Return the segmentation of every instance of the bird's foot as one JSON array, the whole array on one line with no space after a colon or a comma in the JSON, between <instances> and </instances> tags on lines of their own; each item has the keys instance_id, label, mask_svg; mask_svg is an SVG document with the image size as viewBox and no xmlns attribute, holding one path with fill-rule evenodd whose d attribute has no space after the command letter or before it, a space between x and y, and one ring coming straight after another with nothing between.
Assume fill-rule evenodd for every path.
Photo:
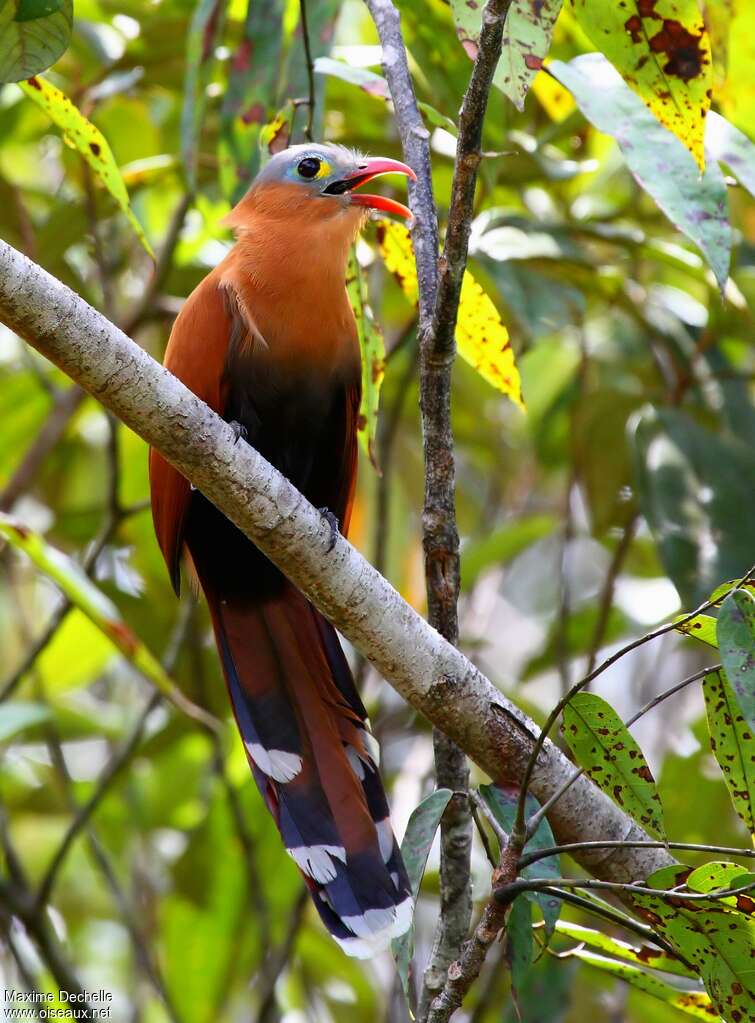
<instances>
[{"instance_id":1,"label":"bird's foot","mask_svg":"<svg viewBox=\"0 0 755 1023\"><path fill-rule=\"evenodd\" d=\"M234 443L236 444L240 440L248 441L248 430L243 424L234 420L229 422L229 424L234 434L235 439Z\"/></svg>"},{"instance_id":2,"label":"bird's foot","mask_svg":"<svg viewBox=\"0 0 755 1023\"><path fill-rule=\"evenodd\" d=\"M330 528L330 542L328 547L326 553L330 553L334 547L339 533L339 520L331 510L327 507L323 507L318 509L323 518L326 520Z\"/></svg>"}]
</instances>

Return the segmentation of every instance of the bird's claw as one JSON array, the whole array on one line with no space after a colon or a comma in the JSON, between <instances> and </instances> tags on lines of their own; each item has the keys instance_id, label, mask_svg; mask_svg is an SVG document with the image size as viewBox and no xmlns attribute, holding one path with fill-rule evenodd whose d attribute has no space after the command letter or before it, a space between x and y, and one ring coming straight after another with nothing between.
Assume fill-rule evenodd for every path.
<instances>
[{"instance_id":1,"label":"bird's claw","mask_svg":"<svg viewBox=\"0 0 755 1023\"><path fill-rule=\"evenodd\" d=\"M326 520L330 528L330 542L328 547L326 553L330 553L334 548L339 532L339 520L331 510L327 507L323 507L318 509L323 518Z\"/></svg>"},{"instance_id":2,"label":"bird's claw","mask_svg":"<svg viewBox=\"0 0 755 1023\"><path fill-rule=\"evenodd\" d=\"M235 439L233 443L237 444L240 439L246 441L248 438L248 430L243 424L234 420L229 422L229 424L234 434Z\"/></svg>"}]
</instances>

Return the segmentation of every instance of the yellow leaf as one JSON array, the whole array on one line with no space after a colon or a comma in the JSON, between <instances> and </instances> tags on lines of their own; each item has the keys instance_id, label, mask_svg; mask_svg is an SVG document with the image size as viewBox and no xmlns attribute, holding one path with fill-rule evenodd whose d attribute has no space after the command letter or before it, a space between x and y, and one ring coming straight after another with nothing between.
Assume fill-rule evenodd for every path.
<instances>
[{"instance_id":1,"label":"yellow leaf","mask_svg":"<svg viewBox=\"0 0 755 1023\"><path fill-rule=\"evenodd\" d=\"M704 140L705 118L711 102L713 74L710 43L697 0L656 0L652 3L616 3L603 0L573 0L574 12L581 28L621 74L625 81L642 99L660 123L676 135L690 151L702 172L705 167Z\"/></svg>"},{"instance_id":2,"label":"yellow leaf","mask_svg":"<svg viewBox=\"0 0 755 1023\"><path fill-rule=\"evenodd\" d=\"M576 104L570 92L552 77L542 70L535 77L532 86L532 91L551 120L560 123L576 109Z\"/></svg>"},{"instance_id":3,"label":"yellow leaf","mask_svg":"<svg viewBox=\"0 0 755 1023\"><path fill-rule=\"evenodd\" d=\"M84 117L69 98L43 78L34 77L18 84L25 94L42 108L49 117L63 132L64 141L80 153L115 200L128 219L136 235L148 254L154 258L154 254L141 226L131 208L127 189L108 143L97 127Z\"/></svg>"},{"instance_id":4,"label":"yellow leaf","mask_svg":"<svg viewBox=\"0 0 755 1023\"><path fill-rule=\"evenodd\" d=\"M456 342L458 354L474 368L490 384L524 410L520 379L508 333L493 302L468 269L463 280L456 329ZM387 269L394 275L408 299L415 304L418 299L417 278L410 233L403 225L386 220L379 223L377 235L380 251Z\"/></svg>"}]
</instances>

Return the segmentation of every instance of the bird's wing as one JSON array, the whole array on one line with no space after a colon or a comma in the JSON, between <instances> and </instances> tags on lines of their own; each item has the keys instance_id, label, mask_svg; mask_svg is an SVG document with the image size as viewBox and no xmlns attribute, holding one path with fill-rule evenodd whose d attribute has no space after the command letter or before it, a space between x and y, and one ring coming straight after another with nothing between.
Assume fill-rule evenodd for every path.
<instances>
[{"instance_id":1,"label":"bird's wing","mask_svg":"<svg viewBox=\"0 0 755 1023\"><path fill-rule=\"evenodd\" d=\"M175 322L166 350L164 366L213 409L222 415L225 402L223 375L229 340L237 326L233 321L239 312L227 299L226 292L211 274L190 295ZM183 540L183 529L190 498L190 486L187 480L153 448L150 452L150 481L153 518L156 535L168 568L174 588L178 594L180 584L180 558Z\"/></svg>"}]
</instances>

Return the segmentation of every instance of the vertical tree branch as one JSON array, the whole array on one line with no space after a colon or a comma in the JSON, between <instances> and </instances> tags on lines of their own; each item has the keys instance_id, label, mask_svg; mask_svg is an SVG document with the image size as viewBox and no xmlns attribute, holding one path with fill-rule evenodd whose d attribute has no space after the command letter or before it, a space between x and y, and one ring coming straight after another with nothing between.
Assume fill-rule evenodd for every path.
<instances>
[{"instance_id":1,"label":"vertical tree branch","mask_svg":"<svg viewBox=\"0 0 755 1023\"><path fill-rule=\"evenodd\" d=\"M299 0L301 32L306 64L308 86L307 119L304 131L305 137L308 142L313 141L313 128L315 109L315 93L314 70L308 26L306 0Z\"/></svg>"}]
</instances>

